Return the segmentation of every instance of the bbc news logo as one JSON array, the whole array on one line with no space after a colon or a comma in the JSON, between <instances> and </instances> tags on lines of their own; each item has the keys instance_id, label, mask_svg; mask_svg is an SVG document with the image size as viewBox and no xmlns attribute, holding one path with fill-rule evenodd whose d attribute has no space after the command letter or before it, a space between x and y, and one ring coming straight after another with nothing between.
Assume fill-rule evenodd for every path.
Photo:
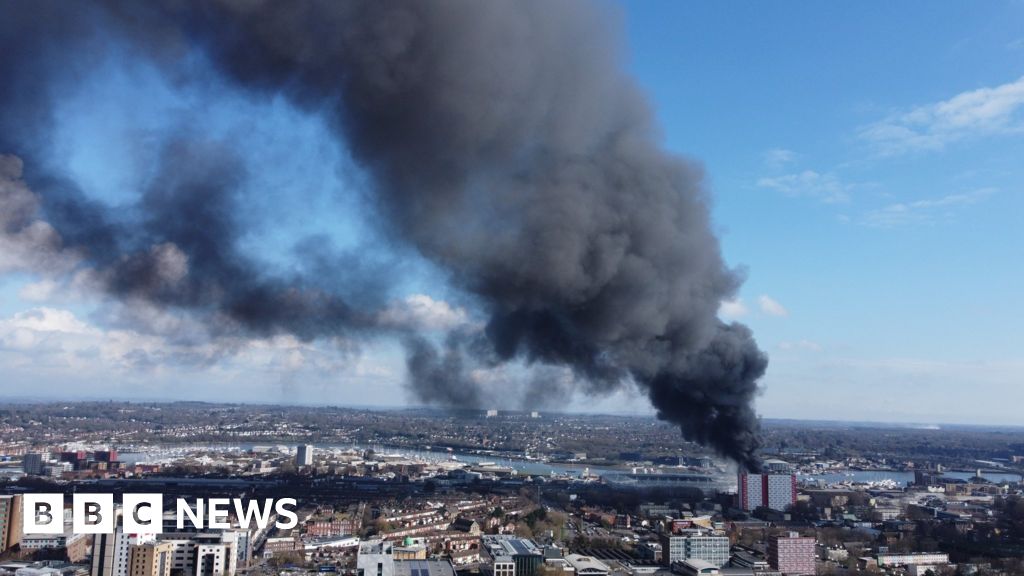
<instances>
[{"instance_id":1,"label":"bbc news logo","mask_svg":"<svg viewBox=\"0 0 1024 576\"><path fill-rule=\"evenodd\" d=\"M193 503L179 497L175 502L176 529L185 530L187 524L196 529L266 528L276 514L275 526L279 529L291 529L297 525L296 500L292 498L251 500L220 498L198 499ZM73 532L85 534L114 534L119 516L124 534L158 534L163 532L164 508L163 495L158 493L123 494L120 512L115 505L113 494L73 494L71 511ZM34 534L63 534L65 530L64 519L64 495L59 493L23 494L23 532ZM229 519L233 512L237 522L234 526Z\"/></svg>"}]
</instances>

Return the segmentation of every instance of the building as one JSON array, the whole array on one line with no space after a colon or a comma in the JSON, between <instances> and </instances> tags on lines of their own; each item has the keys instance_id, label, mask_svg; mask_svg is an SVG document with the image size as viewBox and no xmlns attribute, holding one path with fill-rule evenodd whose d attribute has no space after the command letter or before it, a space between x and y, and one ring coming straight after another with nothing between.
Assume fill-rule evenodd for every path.
<instances>
[{"instance_id":1,"label":"building","mask_svg":"<svg viewBox=\"0 0 1024 576\"><path fill-rule=\"evenodd\" d=\"M515 564L513 560L510 556L499 556L493 558L493 576L516 576L515 571Z\"/></svg>"},{"instance_id":2,"label":"building","mask_svg":"<svg viewBox=\"0 0 1024 576\"><path fill-rule=\"evenodd\" d=\"M235 572L230 567L235 565L234 548L215 543L198 543L195 548L195 576L211 576L224 575Z\"/></svg>"},{"instance_id":3,"label":"building","mask_svg":"<svg viewBox=\"0 0 1024 576\"><path fill-rule=\"evenodd\" d=\"M792 465L785 461L777 459L768 459L763 462L762 465L765 472L771 474L786 474L792 472Z\"/></svg>"},{"instance_id":4,"label":"building","mask_svg":"<svg viewBox=\"0 0 1024 576\"><path fill-rule=\"evenodd\" d=\"M473 535L478 536L482 534L482 530L477 522L472 519L464 517L458 517L449 525L449 530L467 533Z\"/></svg>"},{"instance_id":5,"label":"building","mask_svg":"<svg viewBox=\"0 0 1024 576\"><path fill-rule=\"evenodd\" d=\"M191 532L163 533L156 536L158 543L170 545L171 576L233 576L239 564L239 535L241 531L224 531L222 532Z\"/></svg>"},{"instance_id":6,"label":"building","mask_svg":"<svg viewBox=\"0 0 1024 576\"><path fill-rule=\"evenodd\" d=\"M406 537L402 546L393 546L393 558L396 560L423 560L427 559L428 551L426 544L417 544L413 542L411 537Z\"/></svg>"},{"instance_id":7,"label":"building","mask_svg":"<svg viewBox=\"0 0 1024 576\"><path fill-rule=\"evenodd\" d=\"M608 565L595 558L578 554L570 554L565 556L565 560L571 565L575 572L576 576L608 576L611 570Z\"/></svg>"},{"instance_id":8,"label":"building","mask_svg":"<svg viewBox=\"0 0 1024 576\"><path fill-rule=\"evenodd\" d=\"M305 525L305 534L311 537L321 537L336 536L354 534L358 529L357 522L353 519L332 517L328 519L307 521Z\"/></svg>"},{"instance_id":9,"label":"building","mask_svg":"<svg viewBox=\"0 0 1024 576\"><path fill-rule=\"evenodd\" d=\"M394 567L393 548L391 543L383 540L371 540L362 543L359 547L357 559L357 576L394 576Z\"/></svg>"},{"instance_id":10,"label":"building","mask_svg":"<svg viewBox=\"0 0 1024 576\"><path fill-rule=\"evenodd\" d=\"M715 536L693 529L685 534L665 534L661 535L662 562L667 566L672 566L677 563L689 560L702 560L718 567L726 565L730 559L730 539L726 536Z\"/></svg>"},{"instance_id":11,"label":"building","mask_svg":"<svg viewBox=\"0 0 1024 576\"><path fill-rule=\"evenodd\" d=\"M275 555L292 552L300 549L300 543L294 536L284 536L280 537L270 537L265 540L263 548L263 553L264 557L272 557Z\"/></svg>"},{"instance_id":12,"label":"building","mask_svg":"<svg viewBox=\"0 0 1024 576\"><path fill-rule=\"evenodd\" d=\"M0 552L5 551L20 543L22 536L23 523L22 518L22 495L2 495L0 498Z\"/></svg>"},{"instance_id":13,"label":"building","mask_svg":"<svg viewBox=\"0 0 1024 576\"><path fill-rule=\"evenodd\" d=\"M949 563L949 558L947 553L905 553L901 554L879 553L877 556L877 563L879 567L916 565L941 565Z\"/></svg>"},{"instance_id":14,"label":"building","mask_svg":"<svg viewBox=\"0 0 1024 576\"><path fill-rule=\"evenodd\" d=\"M114 534L98 534L94 536L92 548L92 557L91 576L128 576L129 570L129 559L131 545L145 542L147 538L151 539L154 537L138 536L134 537L124 533L119 525Z\"/></svg>"},{"instance_id":15,"label":"building","mask_svg":"<svg viewBox=\"0 0 1024 576\"><path fill-rule=\"evenodd\" d=\"M660 471L656 473L635 472L629 473L611 473L602 476L606 483L620 489L632 489L641 490L662 489L699 490L708 496L713 496L719 492L731 489L731 485L727 476L697 472L670 472ZM576 458L581 460L586 458L586 454L581 453L582 458Z\"/></svg>"},{"instance_id":16,"label":"building","mask_svg":"<svg viewBox=\"0 0 1024 576\"><path fill-rule=\"evenodd\" d=\"M457 576L451 563L446 560L430 560L418 559L416 560L399 560L394 562L394 572L395 576Z\"/></svg>"},{"instance_id":17,"label":"building","mask_svg":"<svg viewBox=\"0 0 1024 576\"><path fill-rule=\"evenodd\" d=\"M313 466L313 457L314 447L311 445L298 445L296 453L296 467Z\"/></svg>"},{"instance_id":18,"label":"building","mask_svg":"<svg viewBox=\"0 0 1024 576\"><path fill-rule=\"evenodd\" d=\"M798 532L790 532L784 535L775 535L768 540L768 562L771 567L788 575L815 575L815 548L816 542L813 537L801 537Z\"/></svg>"},{"instance_id":19,"label":"building","mask_svg":"<svg viewBox=\"0 0 1024 576\"><path fill-rule=\"evenodd\" d=\"M381 540L370 540L359 545L356 567L357 576L455 576L455 571L451 563L446 560L430 560L423 558L417 553L414 559L401 560L396 558L396 552L401 553L401 548L396 548L389 542ZM424 546L422 555L425 556L426 549Z\"/></svg>"},{"instance_id":20,"label":"building","mask_svg":"<svg viewBox=\"0 0 1024 576\"><path fill-rule=\"evenodd\" d=\"M748 549L739 549L734 551L730 561L731 567L742 568L749 568L755 571L765 571L769 569L769 562L761 556Z\"/></svg>"},{"instance_id":21,"label":"building","mask_svg":"<svg viewBox=\"0 0 1024 576\"><path fill-rule=\"evenodd\" d=\"M720 568L711 563L698 559L694 559L677 563L673 568L674 572L687 576L708 575L716 575L721 574Z\"/></svg>"},{"instance_id":22,"label":"building","mask_svg":"<svg viewBox=\"0 0 1024 576\"><path fill-rule=\"evenodd\" d=\"M43 469L46 459L42 453L27 453L23 456L22 467L25 474L38 476L43 474Z\"/></svg>"},{"instance_id":23,"label":"building","mask_svg":"<svg viewBox=\"0 0 1024 576\"><path fill-rule=\"evenodd\" d=\"M491 557L497 563L499 558L510 558L514 566L514 576L537 576L540 567L543 562L543 553L532 540L506 535L484 535L481 542Z\"/></svg>"},{"instance_id":24,"label":"building","mask_svg":"<svg viewBox=\"0 0 1024 576\"><path fill-rule=\"evenodd\" d=\"M22 550L63 549L68 562L75 563L82 562L89 554L90 550L88 534L77 534L67 530L64 534L23 534L20 545Z\"/></svg>"},{"instance_id":25,"label":"building","mask_svg":"<svg viewBox=\"0 0 1024 576\"><path fill-rule=\"evenodd\" d=\"M129 576L171 576L173 547L170 543L162 542L149 542L142 544L135 544L130 547Z\"/></svg>"},{"instance_id":26,"label":"building","mask_svg":"<svg viewBox=\"0 0 1024 576\"><path fill-rule=\"evenodd\" d=\"M741 472L738 476L738 490L739 508L748 511L752 511L762 507L780 511L784 511L797 501L797 487L795 474L790 473L784 474L767 473L763 474L753 474Z\"/></svg>"}]
</instances>

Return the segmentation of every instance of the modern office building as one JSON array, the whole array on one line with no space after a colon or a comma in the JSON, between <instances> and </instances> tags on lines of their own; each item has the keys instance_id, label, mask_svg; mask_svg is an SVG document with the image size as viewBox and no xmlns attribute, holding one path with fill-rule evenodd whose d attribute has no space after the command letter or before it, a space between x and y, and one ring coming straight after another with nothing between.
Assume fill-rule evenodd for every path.
<instances>
[{"instance_id":1,"label":"modern office building","mask_svg":"<svg viewBox=\"0 0 1024 576\"><path fill-rule=\"evenodd\" d=\"M676 534L662 534L661 539L663 564L670 567L679 562L696 559L705 561L718 567L722 567L728 563L730 558L730 542L728 536L719 536L696 530Z\"/></svg>"},{"instance_id":2,"label":"modern office building","mask_svg":"<svg viewBox=\"0 0 1024 576\"><path fill-rule=\"evenodd\" d=\"M296 467L313 466L313 459L314 447L311 445L298 445L296 453Z\"/></svg>"},{"instance_id":3,"label":"modern office building","mask_svg":"<svg viewBox=\"0 0 1024 576\"><path fill-rule=\"evenodd\" d=\"M484 535L482 539L482 544L492 558L496 561L500 558L510 558L514 565L514 576L537 576L540 567L543 562L543 554L541 549L531 540L508 535Z\"/></svg>"},{"instance_id":4,"label":"modern office building","mask_svg":"<svg viewBox=\"0 0 1024 576\"><path fill-rule=\"evenodd\" d=\"M790 532L786 534L772 536L768 542L768 560L770 567L788 575L812 575L816 573L815 562L815 539L811 537L801 537L798 532Z\"/></svg>"},{"instance_id":5,"label":"modern office building","mask_svg":"<svg viewBox=\"0 0 1024 576\"><path fill-rule=\"evenodd\" d=\"M134 536L125 533L119 525L113 534L98 534L93 537L91 576L129 576L129 565L131 545L144 543L152 540L156 537L152 535L138 535Z\"/></svg>"},{"instance_id":6,"label":"modern office building","mask_svg":"<svg viewBox=\"0 0 1024 576\"><path fill-rule=\"evenodd\" d=\"M753 474L741 472L738 476L738 493L739 507L744 510L749 511L762 507L783 511L796 502L797 494L796 475L791 473L781 474L766 473L762 474Z\"/></svg>"},{"instance_id":7,"label":"modern office building","mask_svg":"<svg viewBox=\"0 0 1024 576\"><path fill-rule=\"evenodd\" d=\"M515 564L513 560L510 556L499 556L493 558L493 576L515 576Z\"/></svg>"}]
</instances>

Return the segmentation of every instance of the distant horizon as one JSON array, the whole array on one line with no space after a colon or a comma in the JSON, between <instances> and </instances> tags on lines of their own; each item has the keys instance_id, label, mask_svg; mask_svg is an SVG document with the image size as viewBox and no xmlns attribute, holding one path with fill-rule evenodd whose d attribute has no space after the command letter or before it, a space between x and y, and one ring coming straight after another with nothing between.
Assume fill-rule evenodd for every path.
<instances>
[{"instance_id":1,"label":"distant horizon","mask_svg":"<svg viewBox=\"0 0 1024 576\"><path fill-rule=\"evenodd\" d=\"M460 413L478 412L482 414L491 409L496 409L499 413L528 414L535 411L541 414L561 415L602 416L658 420L654 413L573 410L563 411L548 409L458 408L430 405L383 405L288 403L174 399L129 399L104 397L64 399L0 396L0 405L116 403L147 405L172 404L196 404L216 406L237 406L277 408L314 408L375 411L383 412L413 410ZM1002 430L1024 429L1024 424L955 422L926 421L922 422L908 422L897 420L860 420L800 418L759 415L761 422L770 424L793 423L822 425L826 427L854 427L928 430L933 427Z\"/></svg>"}]
</instances>

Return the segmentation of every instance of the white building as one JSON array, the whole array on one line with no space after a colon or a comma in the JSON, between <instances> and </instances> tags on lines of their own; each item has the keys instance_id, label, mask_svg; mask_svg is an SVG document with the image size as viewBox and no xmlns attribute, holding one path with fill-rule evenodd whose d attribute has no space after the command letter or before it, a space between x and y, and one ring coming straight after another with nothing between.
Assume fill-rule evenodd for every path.
<instances>
[{"instance_id":1,"label":"white building","mask_svg":"<svg viewBox=\"0 0 1024 576\"><path fill-rule=\"evenodd\" d=\"M87 535L68 531L62 534L24 534L21 539L20 546L22 550L37 550L51 548L68 548L76 542L87 537Z\"/></svg>"},{"instance_id":2,"label":"white building","mask_svg":"<svg viewBox=\"0 0 1024 576\"><path fill-rule=\"evenodd\" d=\"M381 540L370 540L362 543L359 548L356 567L358 576L394 576L394 560L392 543Z\"/></svg>"},{"instance_id":3,"label":"white building","mask_svg":"<svg viewBox=\"0 0 1024 576\"><path fill-rule=\"evenodd\" d=\"M493 566L493 576L516 576L515 571L515 563L512 556L500 556L494 557Z\"/></svg>"},{"instance_id":4,"label":"white building","mask_svg":"<svg viewBox=\"0 0 1024 576\"><path fill-rule=\"evenodd\" d=\"M730 558L730 542L728 536L717 536L694 530L688 531L684 534L662 535L662 547L663 563L669 566L679 562L696 559L705 561L718 567L726 565Z\"/></svg>"},{"instance_id":5,"label":"white building","mask_svg":"<svg viewBox=\"0 0 1024 576\"><path fill-rule=\"evenodd\" d=\"M96 534L93 540L91 576L127 576L129 572L130 548L132 544L141 544L152 540L156 537L152 535L135 535L125 534L119 525L113 534Z\"/></svg>"},{"instance_id":6,"label":"white building","mask_svg":"<svg viewBox=\"0 0 1024 576\"><path fill-rule=\"evenodd\" d=\"M920 553L909 553L899 554L881 553L877 555L877 562L879 567L915 565L943 565L949 563L949 558L947 553L930 553L922 552Z\"/></svg>"},{"instance_id":7,"label":"white building","mask_svg":"<svg viewBox=\"0 0 1024 576\"><path fill-rule=\"evenodd\" d=\"M595 558L578 554L569 554L564 558L574 569L577 576L608 576L610 572L610 567L599 560Z\"/></svg>"},{"instance_id":8,"label":"white building","mask_svg":"<svg viewBox=\"0 0 1024 576\"><path fill-rule=\"evenodd\" d=\"M761 507L766 507L774 510L783 511L796 502L797 496L796 474L752 474L740 472L738 476L739 507L744 510L751 511Z\"/></svg>"},{"instance_id":9,"label":"white building","mask_svg":"<svg viewBox=\"0 0 1024 576\"><path fill-rule=\"evenodd\" d=\"M296 464L298 467L309 466L313 466L313 459L314 447L311 445L298 445L296 453Z\"/></svg>"},{"instance_id":10,"label":"white building","mask_svg":"<svg viewBox=\"0 0 1024 576\"><path fill-rule=\"evenodd\" d=\"M198 576L234 576L239 564L238 548L239 544L239 532L234 531L186 533L166 533L156 536L159 542L172 544L171 569L173 573Z\"/></svg>"}]
</instances>

